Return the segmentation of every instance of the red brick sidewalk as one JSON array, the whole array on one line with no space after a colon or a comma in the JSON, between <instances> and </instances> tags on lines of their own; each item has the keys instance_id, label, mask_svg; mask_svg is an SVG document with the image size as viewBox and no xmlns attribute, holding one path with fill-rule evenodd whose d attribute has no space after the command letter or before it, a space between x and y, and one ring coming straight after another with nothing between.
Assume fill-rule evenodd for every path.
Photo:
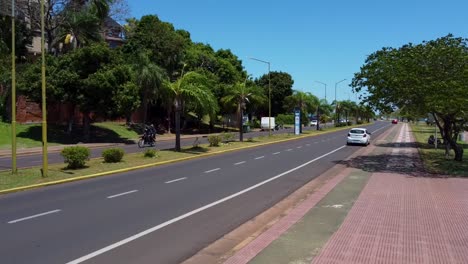
<instances>
[{"instance_id":1,"label":"red brick sidewalk","mask_svg":"<svg viewBox=\"0 0 468 264\"><path fill-rule=\"evenodd\" d=\"M319 255L314 259L313 263L468 263L468 179L453 179L413 177L401 173L386 172L384 173L374 173L342 225L326 244ZM417 150L413 148L395 148L391 155L402 154L409 155L408 159L415 158ZM410 142L412 138L405 123L402 130L398 141L403 143ZM393 166L402 166L389 162L387 169Z\"/></svg>"},{"instance_id":2,"label":"red brick sidewalk","mask_svg":"<svg viewBox=\"0 0 468 264\"><path fill-rule=\"evenodd\" d=\"M452 178L431 178L422 176L418 151L411 142L414 141L407 124L402 124L398 135L391 149L379 157L363 157L363 163L367 159L373 164L375 171L342 224L323 247L311 263L463 263L468 263L468 180ZM327 192L348 173L348 168L327 184L317 193L310 197L272 227L236 253L224 263L232 264L248 263L274 240L278 238L310 209ZM383 150L387 145L375 145Z\"/></svg>"}]
</instances>

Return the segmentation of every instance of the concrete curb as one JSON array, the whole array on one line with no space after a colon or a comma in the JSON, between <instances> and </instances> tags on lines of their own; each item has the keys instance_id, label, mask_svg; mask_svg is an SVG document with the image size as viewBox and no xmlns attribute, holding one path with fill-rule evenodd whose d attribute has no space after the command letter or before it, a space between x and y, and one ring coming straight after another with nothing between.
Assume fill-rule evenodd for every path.
<instances>
[{"instance_id":1,"label":"concrete curb","mask_svg":"<svg viewBox=\"0 0 468 264\"><path fill-rule=\"evenodd\" d=\"M54 181L31 185L13 188L0 191L0 195L15 192L31 189L64 183L66 183L88 179L120 173L152 167L153 167L189 160L221 154L246 149L275 144L289 141L302 139L304 138L317 136L329 133L328 131L321 131L317 133L312 135L304 135L298 136L294 138L281 140L272 142L261 143L254 145L237 148L233 149L225 150L218 151L210 153L200 154L196 156L182 158L171 160L142 165L127 168L104 172L88 175L82 176L66 179ZM339 128L331 132L346 130L350 127L343 127L345 128Z\"/></svg>"}]
</instances>

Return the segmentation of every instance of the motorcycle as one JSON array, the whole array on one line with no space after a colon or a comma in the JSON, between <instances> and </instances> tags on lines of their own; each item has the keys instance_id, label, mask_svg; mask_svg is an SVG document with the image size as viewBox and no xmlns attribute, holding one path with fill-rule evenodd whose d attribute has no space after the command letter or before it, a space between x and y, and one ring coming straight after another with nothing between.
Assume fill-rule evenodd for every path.
<instances>
[{"instance_id":1,"label":"motorcycle","mask_svg":"<svg viewBox=\"0 0 468 264\"><path fill-rule=\"evenodd\" d=\"M138 146L141 148L145 147L146 146L154 147L155 145L155 139L149 134L146 133L142 135L138 142Z\"/></svg>"}]
</instances>

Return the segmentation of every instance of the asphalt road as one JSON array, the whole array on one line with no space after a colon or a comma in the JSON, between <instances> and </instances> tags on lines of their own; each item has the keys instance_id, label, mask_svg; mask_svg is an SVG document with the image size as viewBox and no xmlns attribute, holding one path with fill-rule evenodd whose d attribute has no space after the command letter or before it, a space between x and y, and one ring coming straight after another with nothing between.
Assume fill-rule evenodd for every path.
<instances>
[{"instance_id":1,"label":"asphalt road","mask_svg":"<svg viewBox=\"0 0 468 264\"><path fill-rule=\"evenodd\" d=\"M26 155L22 155L17 157L17 164L18 168L23 168L37 166L42 166L42 154L38 154ZM155 148L162 150L167 149L171 149L175 147L175 140L169 140L159 141L157 140ZM49 164L58 163L63 163L64 161L63 157L61 156L59 152L49 152L48 155L48 160ZM119 147L123 148L126 153L132 153L143 152L146 148L139 148L136 144L120 145ZM0 170L4 170L11 169L11 157L0 157ZM264 131L260 132L254 132L244 133L244 138L255 137L262 135L268 135L268 131ZM102 151L107 148L92 148L91 151L91 158L101 157ZM181 139L181 147L192 146L195 140L194 138L190 138L186 139ZM272 131L273 134L289 133L293 133L295 131L291 128L287 129L283 129L276 131ZM201 144L208 142L206 138L201 137L199 140ZM315 127L307 127L303 130L315 130ZM238 139L238 133L234 133L236 136Z\"/></svg>"},{"instance_id":2,"label":"asphalt road","mask_svg":"<svg viewBox=\"0 0 468 264\"><path fill-rule=\"evenodd\" d=\"M0 262L12 264L22 263L180 263L219 238L273 205L357 150L361 146L345 146L346 130L328 134L228 153L220 155L104 177L0 196ZM390 123L378 122L368 127L375 137L390 127Z\"/></svg>"}]
</instances>

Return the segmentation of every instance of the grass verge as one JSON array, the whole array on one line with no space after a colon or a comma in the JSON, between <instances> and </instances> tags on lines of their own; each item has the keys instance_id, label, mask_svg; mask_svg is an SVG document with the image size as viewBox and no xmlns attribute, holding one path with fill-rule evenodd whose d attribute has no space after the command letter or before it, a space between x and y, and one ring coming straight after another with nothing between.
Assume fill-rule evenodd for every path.
<instances>
[{"instance_id":1,"label":"grass verge","mask_svg":"<svg viewBox=\"0 0 468 264\"><path fill-rule=\"evenodd\" d=\"M95 142L91 143L124 143L129 140L138 138L138 133L134 130L121 123L107 122L93 124L90 129L91 137ZM16 128L17 140L17 148L29 148L42 146L42 128L40 124L17 124ZM82 128L78 127L73 130L71 134L68 135L66 126L48 124L48 141L49 145L69 144L76 144L82 141ZM0 149L11 149L11 124L0 122Z\"/></svg>"},{"instance_id":2,"label":"grass verge","mask_svg":"<svg viewBox=\"0 0 468 264\"><path fill-rule=\"evenodd\" d=\"M433 145L427 144L427 140L429 136L434 134L434 126L428 126L425 124L419 123L417 124L411 124L411 128L416 139L418 143L419 152L423 161L425 167L428 172L437 174L452 175L468 177L468 159L466 156L468 152L468 143L459 141L458 143L462 145L464 149L464 159L461 163L453 160L453 151L450 151L451 155L450 159L445 159L445 149L440 147L436 150Z\"/></svg>"},{"instance_id":3,"label":"grass verge","mask_svg":"<svg viewBox=\"0 0 468 264\"><path fill-rule=\"evenodd\" d=\"M24 169L19 169L17 175L12 175L10 171L0 171L0 191L5 190L33 185L46 183L63 180L67 180L79 177L96 174L103 173L111 174L113 171L141 166L155 166L169 162L192 158L205 155L214 154L224 151L232 151L242 148L260 146L264 144L269 143L301 138L291 133L285 134L278 134L270 136L263 136L250 138L246 132L244 142L231 142L222 144L218 147L210 147L206 144L202 144L197 147L191 147L185 148L180 152L175 152L171 150L166 150L158 151L156 158L145 158L143 153L134 153L125 155L122 162L116 163L104 163L103 158L96 158L88 161L85 168L76 170L67 169L65 164L49 164L48 178L43 178L39 167ZM322 134L340 130L349 129L346 127L341 127L337 128L333 127L323 131L303 131L303 137Z\"/></svg>"}]
</instances>

